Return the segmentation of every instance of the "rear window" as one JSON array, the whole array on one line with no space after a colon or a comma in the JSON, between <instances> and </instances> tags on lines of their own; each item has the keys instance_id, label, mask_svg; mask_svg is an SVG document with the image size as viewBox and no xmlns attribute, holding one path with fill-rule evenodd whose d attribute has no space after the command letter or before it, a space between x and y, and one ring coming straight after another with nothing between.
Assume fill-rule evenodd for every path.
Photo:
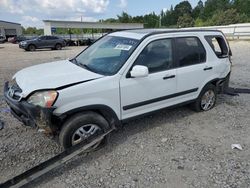
<instances>
[{"instance_id":1,"label":"rear window","mask_svg":"<svg viewBox=\"0 0 250 188\"><path fill-rule=\"evenodd\" d=\"M222 38L224 37L218 36L205 36L205 38L208 43L212 49L215 53L218 58L224 58L228 57L228 48L224 39Z\"/></svg>"},{"instance_id":2,"label":"rear window","mask_svg":"<svg viewBox=\"0 0 250 188\"><path fill-rule=\"evenodd\" d=\"M184 37L180 38L177 38L176 41L176 45L178 57L179 67L182 67L196 64L203 63L206 61L206 52L202 44L198 38L196 37Z\"/></svg>"}]
</instances>

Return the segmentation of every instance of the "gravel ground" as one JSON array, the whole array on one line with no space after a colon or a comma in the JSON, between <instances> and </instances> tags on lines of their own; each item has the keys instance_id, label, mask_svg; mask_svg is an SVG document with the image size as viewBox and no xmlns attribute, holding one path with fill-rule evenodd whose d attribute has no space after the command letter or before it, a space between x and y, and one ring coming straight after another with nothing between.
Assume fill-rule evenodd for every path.
<instances>
[{"instance_id":1,"label":"gravel ground","mask_svg":"<svg viewBox=\"0 0 250 188\"><path fill-rule=\"evenodd\" d=\"M164 110L157 114L133 121L127 124L121 129L111 135L110 143L101 149L86 156L78 156L73 160L56 170L34 182L28 187L56 187L119 187L123 188L132 187L168 187L172 188L205 187L212 187L245 188L250 187L250 112L250 95L243 94L237 97L220 95L216 107L211 111L204 113L195 113L187 107L183 107L172 110ZM4 101L0 100L0 119L5 122L5 128L0 131L0 183L16 175L62 151L62 149L53 139L49 139L44 135L31 128L22 126L18 121L11 116ZM47 51L25 52L12 44L0 44L0 87L3 87L4 81L9 80L16 71L28 66L55 60L71 57L81 51L80 47L67 48L60 51ZM250 52L250 42L239 41L230 43L233 54L233 71L230 85L250 88ZM241 143L243 151L231 150L231 144ZM0 99L2 94L1 90Z\"/></svg>"}]
</instances>

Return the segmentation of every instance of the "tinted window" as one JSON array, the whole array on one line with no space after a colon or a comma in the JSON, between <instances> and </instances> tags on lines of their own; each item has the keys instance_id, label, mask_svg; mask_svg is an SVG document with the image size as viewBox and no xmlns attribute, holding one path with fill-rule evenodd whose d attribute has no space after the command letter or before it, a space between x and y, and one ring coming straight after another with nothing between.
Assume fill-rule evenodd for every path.
<instances>
[{"instance_id":1,"label":"tinted window","mask_svg":"<svg viewBox=\"0 0 250 188\"><path fill-rule=\"evenodd\" d=\"M217 56L217 57L221 58L228 57L228 50L225 40L220 36L207 36L205 37L207 41Z\"/></svg>"},{"instance_id":2,"label":"tinted window","mask_svg":"<svg viewBox=\"0 0 250 188\"><path fill-rule=\"evenodd\" d=\"M154 41L147 45L138 57L134 64L135 65L143 65L148 67L149 71L149 73L152 73L165 70L172 68L173 63L172 48L172 39L162 39L164 40L160 40Z\"/></svg>"},{"instance_id":3,"label":"tinted window","mask_svg":"<svg viewBox=\"0 0 250 188\"><path fill-rule=\"evenodd\" d=\"M54 40L58 38L54 36L53 36L46 36L46 39L49 40Z\"/></svg>"},{"instance_id":4,"label":"tinted window","mask_svg":"<svg viewBox=\"0 0 250 188\"><path fill-rule=\"evenodd\" d=\"M55 40L59 38L55 36L51 36L51 39Z\"/></svg>"},{"instance_id":5,"label":"tinted window","mask_svg":"<svg viewBox=\"0 0 250 188\"><path fill-rule=\"evenodd\" d=\"M39 39L44 40L46 40L46 36L43 36L39 37Z\"/></svg>"},{"instance_id":6,"label":"tinted window","mask_svg":"<svg viewBox=\"0 0 250 188\"><path fill-rule=\"evenodd\" d=\"M189 37L185 38L177 38L176 41L176 45L177 53L179 64L180 67L192 65L202 63L206 61L206 52L203 46L198 38L194 37Z\"/></svg>"}]
</instances>

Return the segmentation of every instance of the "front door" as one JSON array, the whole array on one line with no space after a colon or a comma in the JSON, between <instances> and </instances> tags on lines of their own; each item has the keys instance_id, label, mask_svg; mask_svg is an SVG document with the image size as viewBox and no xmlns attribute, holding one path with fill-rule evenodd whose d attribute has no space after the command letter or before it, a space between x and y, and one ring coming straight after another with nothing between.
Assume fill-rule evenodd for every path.
<instances>
[{"instance_id":1,"label":"front door","mask_svg":"<svg viewBox=\"0 0 250 188\"><path fill-rule=\"evenodd\" d=\"M147 77L137 78L132 78L129 73L120 79L122 119L125 119L139 115L162 108L170 105L174 103L174 95L176 91L176 69L174 68L173 51L173 43L172 39L159 39L151 42L145 47L137 58L132 67L136 65L140 65L147 66L149 70L149 74Z\"/></svg>"},{"instance_id":2,"label":"front door","mask_svg":"<svg viewBox=\"0 0 250 188\"><path fill-rule=\"evenodd\" d=\"M42 48L46 47L47 43L46 45L46 36L42 36L38 38L38 41L37 48Z\"/></svg>"}]
</instances>

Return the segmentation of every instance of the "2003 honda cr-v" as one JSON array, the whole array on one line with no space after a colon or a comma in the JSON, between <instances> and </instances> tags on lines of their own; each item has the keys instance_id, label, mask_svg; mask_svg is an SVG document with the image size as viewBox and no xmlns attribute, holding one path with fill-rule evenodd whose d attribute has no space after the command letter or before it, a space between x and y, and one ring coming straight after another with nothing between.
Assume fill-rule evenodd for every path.
<instances>
[{"instance_id":1,"label":"2003 honda cr-v","mask_svg":"<svg viewBox=\"0 0 250 188\"><path fill-rule=\"evenodd\" d=\"M116 32L106 35L72 59L38 65L26 68L16 73L10 83L6 82L4 90L5 99L10 107L13 115L26 125L37 127L51 133L59 135L59 142L66 148L86 140L90 137L106 131L111 127L116 127L126 120L164 108L181 104L191 103L194 109L198 111L206 111L212 109L216 102L217 93L220 93L228 81L231 70L230 56L231 52L228 44L224 36L220 31L204 30L148 30L142 29Z\"/></svg>"}]
</instances>

